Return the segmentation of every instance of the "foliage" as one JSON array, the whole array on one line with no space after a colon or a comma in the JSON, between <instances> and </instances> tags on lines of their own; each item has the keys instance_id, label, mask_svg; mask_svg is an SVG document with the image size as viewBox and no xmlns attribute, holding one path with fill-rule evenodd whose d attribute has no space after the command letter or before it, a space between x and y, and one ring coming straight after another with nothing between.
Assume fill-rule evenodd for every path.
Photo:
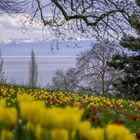
<instances>
[{"instance_id":1,"label":"foliage","mask_svg":"<svg viewBox=\"0 0 140 140\"><path fill-rule=\"evenodd\" d=\"M134 56L126 56L128 55L120 56L118 55L113 58L111 63L109 64L115 68L122 70L123 70L125 74L124 77L118 79L116 83L114 83L114 86L115 88L121 96L125 96L129 98L133 98L134 100L134 98L139 100L140 98L140 93L139 95L140 91L140 55Z\"/></svg>"}]
</instances>

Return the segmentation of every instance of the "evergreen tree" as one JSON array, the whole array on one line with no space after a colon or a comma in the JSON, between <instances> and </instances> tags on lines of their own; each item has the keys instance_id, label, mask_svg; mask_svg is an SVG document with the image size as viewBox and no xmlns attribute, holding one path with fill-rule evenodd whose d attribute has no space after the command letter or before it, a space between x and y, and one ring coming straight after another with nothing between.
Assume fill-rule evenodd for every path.
<instances>
[{"instance_id":1,"label":"evergreen tree","mask_svg":"<svg viewBox=\"0 0 140 140\"><path fill-rule=\"evenodd\" d=\"M5 76L3 69L3 62L4 62L2 57L1 50L0 51L0 84L6 83L6 79Z\"/></svg>"},{"instance_id":2,"label":"evergreen tree","mask_svg":"<svg viewBox=\"0 0 140 140\"><path fill-rule=\"evenodd\" d=\"M37 87L38 77L38 72L36 60L34 51L32 49L31 56L31 60L29 64L29 86L32 87L32 88Z\"/></svg>"},{"instance_id":3,"label":"evergreen tree","mask_svg":"<svg viewBox=\"0 0 140 140\"><path fill-rule=\"evenodd\" d=\"M117 92L122 96L135 99L140 100L140 16L139 18L136 14L131 17L130 17L129 21L132 27L136 30L137 36L138 37L136 37L129 35L124 35L120 42L120 43L124 48L129 50L132 53L128 54L118 55L114 56L112 60L109 64L111 66L117 69L125 71L124 72L124 76L119 78L115 84L114 82L114 86ZM140 5L140 1L138 0L136 2L136 3L139 7Z\"/></svg>"}]
</instances>

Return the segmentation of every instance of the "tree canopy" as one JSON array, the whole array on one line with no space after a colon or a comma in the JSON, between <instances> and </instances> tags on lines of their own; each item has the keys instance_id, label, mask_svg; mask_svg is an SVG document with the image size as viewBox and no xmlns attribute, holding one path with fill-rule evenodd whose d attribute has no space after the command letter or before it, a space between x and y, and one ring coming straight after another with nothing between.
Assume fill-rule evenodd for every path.
<instances>
[{"instance_id":1,"label":"tree canopy","mask_svg":"<svg viewBox=\"0 0 140 140\"><path fill-rule=\"evenodd\" d=\"M130 53L132 54L128 54L118 55L114 56L111 63L110 62L110 66L112 66L117 69L123 70L125 73L124 77L118 79L117 83L114 83L114 86L120 95L122 95L126 97L140 99L140 19L136 17L133 17L133 22L130 24L136 29L137 33L137 36L128 35L124 35L120 42L120 43L122 46L132 52ZM135 1L137 2L138 6L140 6L140 2L139 0Z\"/></svg>"},{"instance_id":2,"label":"tree canopy","mask_svg":"<svg viewBox=\"0 0 140 140\"><path fill-rule=\"evenodd\" d=\"M118 51L114 43L107 41L109 40L105 40L101 42L97 42L94 44L92 44L91 48L79 54L76 59L76 67L74 68L70 68L66 71L61 70L57 70L54 75L52 81L52 87L55 89L65 89L75 91L84 91L89 92L93 94L100 94L105 95L111 93L112 93L112 82L113 82L119 77L122 75L122 72L109 67L108 68L107 62L110 61L113 55L120 53L119 49Z\"/></svg>"},{"instance_id":3,"label":"tree canopy","mask_svg":"<svg viewBox=\"0 0 140 140\"><path fill-rule=\"evenodd\" d=\"M0 0L0 14L5 13L12 14L10 13L15 13L24 12L25 14L23 15L27 15L29 16L27 18L31 21L37 20L42 21L43 24L53 31L55 31L53 35L57 37L61 36L63 38L67 36L69 37L69 39L73 38L73 33L80 35L82 34L84 36L93 37L93 35L97 37L111 36L112 37L119 37L121 32L122 33L127 30L131 30L131 26L134 28L138 28L140 27L140 23L138 22L140 18L140 13L139 0L114 0L116 1L108 0L54 0Z\"/></svg>"},{"instance_id":4,"label":"tree canopy","mask_svg":"<svg viewBox=\"0 0 140 140\"><path fill-rule=\"evenodd\" d=\"M57 0L53 0L45 1L35 0L33 1L32 2L32 7L30 13L30 19L33 20L37 18L41 19L44 25L47 26L52 26L50 27L54 29L53 30L57 31L57 35L61 35L66 33L64 32L69 29L72 30L70 31L75 30L80 31L86 33L91 33L91 34L95 33L98 37L106 35L113 36L119 36L119 33L121 33L125 30L130 30L130 25L140 26L139 22L136 21L136 19L140 19L140 9L133 0L114 0L116 1L108 0ZM139 0L135 1L139 4Z\"/></svg>"}]
</instances>

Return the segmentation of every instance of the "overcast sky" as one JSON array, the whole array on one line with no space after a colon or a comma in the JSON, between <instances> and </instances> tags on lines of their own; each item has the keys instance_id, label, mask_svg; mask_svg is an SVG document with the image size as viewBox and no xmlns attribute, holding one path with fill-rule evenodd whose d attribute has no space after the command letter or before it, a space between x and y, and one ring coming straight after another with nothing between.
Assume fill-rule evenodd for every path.
<instances>
[{"instance_id":1,"label":"overcast sky","mask_svg":"<svg viewBox=\"0 0 140 140\"><path fill-rule=\"evenodd\" d=\"M0 41L9 42L7 41L14 40L24 40L29 41L34 40L38 40L47 39L45 40L55 39L53 35L49 32L48 31L47 26L45 29L42 24L38 22L36 24L35 22L31 24L28 22L26 22L27 19L22 15L18 15L10 16L6 14L0 16ZM81 40L85 40L89 38L82 38L74 33L73 36L76 35L76 37L74 38ZM132 34L132 29L131 32Z\"/></svg>"},{"instance_id":2,"label":"overcast sky","mask_svg":"<svg viewBox=\"0 0 140 140\"><path fill-rule=\"evenodd\" d=\"M25 26L24 22L26 21L25 17L24 17L20 15L12 17L5 14L6 15L1 15L0 18L0 40L6 40L21 39L25 40L32 39L36 39L43 38L43 30L45 34L45 31L41 25L37 24L35 24L35 23L31 25L28 23L27 22Z\"/></svg>"},{"instance_id":3,"label":"overcast sky","mask_svg":"<svg viewBox=\"0 0 140 140\"><path fill-rule=\"evenodd\" d=\"M43 26L41 23L37 22L32 22L32 24L29 23L29 20L27 23L25 16L21 15L18 15L10 16L6 14L0 16L0 41L3 41L7 42L11 40L29 40L43 40L41 39L52 40L56 38L54 36L51 31L50 33L48 28ZM75 34L75 38L81 40L87 40L87 38L79 36L78 36L79 34ZM73 36L74 38L74 33ZM76 32L78 33L78 31Z\"/></svg>"}]
</instances>

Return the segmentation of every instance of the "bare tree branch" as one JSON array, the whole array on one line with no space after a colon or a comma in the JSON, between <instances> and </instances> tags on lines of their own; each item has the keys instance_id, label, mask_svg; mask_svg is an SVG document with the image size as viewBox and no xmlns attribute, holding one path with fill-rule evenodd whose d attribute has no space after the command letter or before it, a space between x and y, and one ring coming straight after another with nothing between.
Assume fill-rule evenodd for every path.
<instances>
[{"instance_id":1,"label":"bare tree branch","mask_svg":"<svg viewBox=\"0 0 140 140\"><path fill-rule=\"evenodd\" d=\"M93 33L100 37L106 36L119 37L120 33L123 33L130 25L131 20L130 20L134 13L136 14L139 19L140 17L140 9L135 3L135 1L131 0L114 0L116 1L108 0L85 0L87 1L81 0L76 1L72 0L49 0L49 2L46 2L42 0L34 0L33 2L37 10L31 14L32 18L32 19L37 18L37 17L40 18L45 26L48 26L58 32L59 32L59 35L64 34L62 35L67 34L68 29L72 31L73 30L71 29L80 31L85 34L85 32L87 33L92 30L92 34ZM45 11L49 9L50 9L48 13ZM38 17L38 13L39 11L40 15L39 17Z\"/></svg>"},{"instance_id":2,"label":"bare tree branch","mask_svg":"<svg viewBox=\"0 0 140 140\"><path fill-rule=\"evenodd\" d=\"M113 55L119 53L115 47L115 44L104 40L104 41L94 44L92 48L91 49L86 51L77 57L77 67L80 79L81 82L84 83L83 86L86 89L94 89L92 90L97 92L95 93L100 93L104 94L108 93L111 89L111 86L114 80L115 81L121 74L121 72L119 71L108 67L107 62L111 59Z\"/></svg>"}]
</instances>

